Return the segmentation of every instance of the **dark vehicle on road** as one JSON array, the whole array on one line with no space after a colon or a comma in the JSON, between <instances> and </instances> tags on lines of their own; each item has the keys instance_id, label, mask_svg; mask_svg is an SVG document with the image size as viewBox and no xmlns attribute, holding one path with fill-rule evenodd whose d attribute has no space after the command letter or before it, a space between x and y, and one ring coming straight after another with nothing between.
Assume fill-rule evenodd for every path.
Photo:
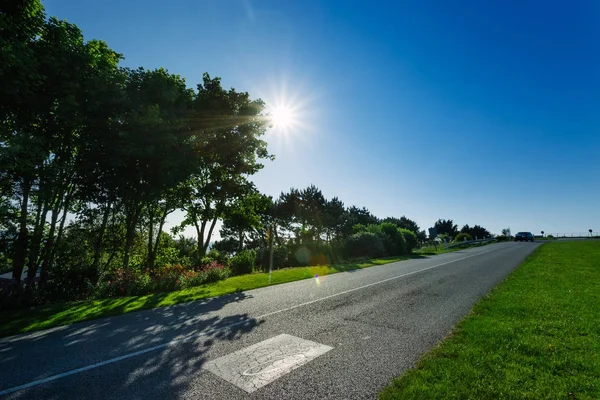
<instances>
[{"instance_id":1,"label":"dark vehicle on road","mask_svg":"<svg viewBox=\"0 0 600 400\"><path fill-rule=\"evenodd\" d=\"M534 237L532 233L530 232L518 232L515 236L515 242L518 241L529 241L533 242L534 241Z\"/></svg>"}]
</instances>

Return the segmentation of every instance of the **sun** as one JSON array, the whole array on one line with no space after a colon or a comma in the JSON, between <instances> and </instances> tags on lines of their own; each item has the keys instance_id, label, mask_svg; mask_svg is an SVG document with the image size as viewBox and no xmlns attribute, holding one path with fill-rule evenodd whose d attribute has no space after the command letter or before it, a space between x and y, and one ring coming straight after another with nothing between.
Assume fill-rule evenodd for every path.
<instances>
[{"instance_id":1,"label":"sun","mask_svg":"<svg viewBox=\"0 0 600 400\"><path fill-rule=\"evenodd\" d=\"M277 106L273 107L270 113L270 120L274 127L277 128L287 129L292 127L295 123L296 117L294 109L288 106Z\"/></svg>"}]
</instances>

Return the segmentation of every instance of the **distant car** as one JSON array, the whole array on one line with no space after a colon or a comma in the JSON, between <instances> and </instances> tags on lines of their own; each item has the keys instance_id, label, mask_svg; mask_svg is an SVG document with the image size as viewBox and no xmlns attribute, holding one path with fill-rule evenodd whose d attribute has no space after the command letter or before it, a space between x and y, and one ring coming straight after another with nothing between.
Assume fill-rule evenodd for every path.
<instances>
[{"instance_id":1,"label":"distant car","mask_svg":"<svg viewBox=\"0 0 600 400\"><path fill-rule=\"evenodd\" d=\"M529 241L533 242L534 241L534 237L532 233L530 232L518 232L515 236L515 242L518 241Z\"/></svg>"}]
</instances>

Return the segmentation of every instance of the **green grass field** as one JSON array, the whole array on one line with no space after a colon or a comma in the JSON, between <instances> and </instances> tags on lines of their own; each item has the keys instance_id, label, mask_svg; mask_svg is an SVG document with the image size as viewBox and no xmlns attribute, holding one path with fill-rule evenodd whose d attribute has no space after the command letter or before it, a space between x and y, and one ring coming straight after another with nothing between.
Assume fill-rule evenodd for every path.
<instances>
[{"instance_id":1,"label":"green grass field","mask_svg":"<svg viewBox=\"0 0 600 400\"><path fill-rule=\"evenodd\" d=\"M416 367L397 379L380 394L382 399L600 399L600 241L582 241L577 242L555 242L544 244L488 296L480 301L447 339L423 357Z\"/></svg>"},{"instance_id":2,"label":"green grass field","mask_svg":"<svg viewBox=\"0 0 600 400\"><path fill-rule=\"evenodd\" d=\"M268 273L258 273L232 277L222 281L173 292L153 294L149 295L113 298L54 304L15 311L0 312L0 337L21 333L35 331L63 325L136 311L161 307L263 287L278 284L337 273L419 257L419 255L403 256L368 260L360 263L335 265L291 268L273 271L270 284Z\"/></svg>"}]
</instances>

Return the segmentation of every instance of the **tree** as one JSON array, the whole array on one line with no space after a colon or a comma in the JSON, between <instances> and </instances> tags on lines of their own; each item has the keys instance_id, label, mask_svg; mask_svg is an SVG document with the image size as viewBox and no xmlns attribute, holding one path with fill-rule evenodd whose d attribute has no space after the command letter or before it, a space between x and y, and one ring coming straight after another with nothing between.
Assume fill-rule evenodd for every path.
<instances>
[{"instance_id":1,"label":"tree","mask_svg":"<svg viewBox=\"0 0 600 400\"><path fill-rule=\"evenodd\" d=\"M334 220L328 219L326 212L327 202L321 191L315 185L312 185L302 190L291 188L288 193L281 193L278 202L278 211L282 225L287 229L295 233L298 243L320 241L323 232L326 228L325 224L335 224Z\"/></svg>"},{"instance_id":2,"label":"tree","mask_svg":"<svg viewBox=\"0 0 600 400\"><path fill-rule=\"evenodd\" d=\"M343 233L345 237L350 236L353 232L353 227L358 224L366 226L373 224L377 224L378 220L366 207L360 208L352 206L347 209L347 214L344 228L343 229Z\"/></svg>"},{"instance_id":3,"label":"tree","mask_svg":"<svg viewBox=\"0 0 600 400\"><path fill-rule=\"evenodd\" d=\"M462 227L460 232L463 233L467 234L472 238L478 238L480 239L485 238L491 236L491 233L486 229L478 225L473 225L475 226L471 227L467 224Z\"/></svg>"},{"instance_id":4,"label":"tree","mask_svg":"<svg viewBox=\"0 0 600 400\"><path fill-rule=\"evenodd\" d=\"M455 225L451 219L446 220L440 219L434 224L434 228L435 228L438 235L446 234L450 236L451 237L455 237L458 233L457 225Z\"/></svg>"},{"instance_id":5,"label":"tree","mask_svg":"<svg viewBox=\"0 0 600 400\"><path fill-rule=\"evenodd\" d=\"M41 281L46 281L48 267L54 254L53 246L61 239L66 215L70 209L76 189L74 182L80 153L76 151L84 138L82 128L85 124L85 106L89 101L89 82L108 64L120 58L101 42L92 41L85 44L80 30L74 25L54 18L44 21L43 9L37 1L20 1L1 14L1 30L17 42L2 42L2 59L10 60L0 68L0 77L7 77L0 107L0 117L3 123L0 133L0 160L5 169L1 175L10 181L7 192L14 203L20 204L18 216L19 233L16 241L13 262L13 276L19 281L26 259L29 267L28 280L34 279L38 264L42 266ZM22 31L14 35L14 29Z\"/></svg>"},{"instance_id":6,"label":"tree","mask_svg":"<svg viewBox=\"0 0 600 400\"><path fill-rule=\"evenodd\" d=\"M236 252L243 250L246 236L265 227L264 223L265 221L264 215L269 211L273 203L272 198L260 193L252 186L248 193L234 200L225 212L221 232L221 236L225 241L220 245L226 248L225 243L236 242Z\"/></svg>"},{"instance_id":7,"label":"tree","mask_svg":"<svg viewBox=\"0 0 600 400\"><path fill-rule=\"evenodd\" d=\"M273 159L267 151L265 142L259 138L265 133L266 121L261 115L265 104L260 100L251 100L248 93L238 92L233 89L225 90L221 87L220 78L212 78L207 74L203 75L203 84L198 84L198 92L194 99L189 116L191 133L193 133L193 145L199 151L198 167L185 183L183 188L186 217L181 226L195 226L198 240L198 250L201 255L205 254L217 221L225 216L228 205L237 198L247 192L250 185L247 178L262 169L261 159Z\"/></svg>"},{"instance_id":8,"label":"tree","mask_svg":"<svg viewBox=\"0 0 600 400\"><path fill-rule=\"evenodd\" d=\"M115 176L117 196L121 201L125 218L126 232L123 261L124 268L129 268L129 254L138 224L145 210L152 214L162 215L176 208L169 203L166 193L184 182L195 169L195 149L188 144L192 137L186 125L187 109L191 105L192 93L187 88L183 79L177 75L172 75L163 69L150 71L141 68L134 70L128 70L125 92L127 111L122 117L122 122L117 146L113 148L118 153L110 155L120 162ZM153 224L153 220L149 219L148 223ZM151 212L148 207L155 208Z\"/></svg>"},{"instance_id":9,"label":"tree","mask_svg":"<svg viewBox=\"0 0 600 400\"><path fill-rule=\"evenodd\" d=\"M327 237L327 241L329 241L342 237L348 215L344 206L344 203L336 197L335 197L325 202L323 216L323 223Z\"/></svg>"},{"instance_id":10,"label":"tree","mask_svg":"<svg viewBox=\"0 0 600 400\"><path fill-rule=\"evenodd\" d=\"M420 228L416 222L404 216L400 218L390 217L385 218L382 222L390 222L395 224L399 228L406 229L412 231L416 236L418 241L426 241L426 235L425 231L420 229Z\"/></svg>"},{"instance_id":11,"label":"tree","mask_svg":"<svg viewBox=\"0 0 600 400\"><path fill-rule=\"evenodd\" d=\"M460 242L473 240L473 236L470 233L461 231L455 238L454 241L456 242Z\"/></svg>"},{"instance_id":12,"label":"tree","mask_svg":"<svg viewBox=\"0 0 600 400\"><path fill-rule=\"evenodd\" d=\"M506 229L502 229L502 235L507 237L510 238L511 236L511 232L510 228L504 228Z\"/></svg>"}]
</instances>

